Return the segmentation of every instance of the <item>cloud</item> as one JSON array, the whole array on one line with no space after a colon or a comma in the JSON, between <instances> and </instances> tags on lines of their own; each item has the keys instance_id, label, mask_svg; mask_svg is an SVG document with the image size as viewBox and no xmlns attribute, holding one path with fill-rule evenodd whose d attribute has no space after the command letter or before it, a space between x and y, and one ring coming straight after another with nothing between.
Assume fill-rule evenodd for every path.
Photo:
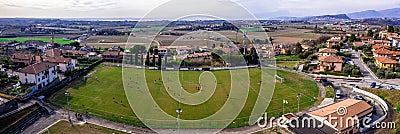
<instances>
[{"instance_id":1,"label":"cloud","mask_svg":"<svg viewBox=\"0 0 400 134\"><path fill-rule=\"evenodd\" d=\"M61 2L60 1L50 0L4 0L0 3L2 3L7 6L11 7L24 8L38 9L47 10L51 10L60 9L74 11L87 11L103 9L108 8L115 8L116 2L117 1L103 0L65 0Z\"/></svg>"}]
</instances>

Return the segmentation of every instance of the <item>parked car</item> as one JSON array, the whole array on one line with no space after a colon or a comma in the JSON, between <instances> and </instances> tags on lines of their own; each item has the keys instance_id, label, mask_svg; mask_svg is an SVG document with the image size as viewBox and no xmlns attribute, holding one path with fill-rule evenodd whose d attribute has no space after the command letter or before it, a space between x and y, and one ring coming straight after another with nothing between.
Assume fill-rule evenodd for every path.
<instances>
[{"instance_id":1,"label":"parked car","mask_svg":"<svg viewBox=\"0 0 400 134\"><path fill-rule=\"evenodd\" d=\"M372 82L370 86L371 88L375 88L376 84L376 82Z\"/></svg>"},{"instance_id":2,"label":"parked car","mask_svg":"<svg viewBox=\"0 0 400 134\"><path fill-rule=\"evenodd\" d=\"M364 97L360 95L356 95L354 98L354 99L359 100L364 100Z\"/></svg>"},{"instance_id":3,"label":"parked car","mask_svg":"<svg viewBox=\"0 0 400 134\"><path fill-rule=\"evenodd\" d=\"M384 87L381 85L376 85L375 89L376 88L379 89Z\"/></svg>"},{"instance_id":4,"label":"parked car","mask_svg":"<svg viewBox=\"0 0 400 134\"><path fill-rule=\"evenodd\" d=\"M340 99L341 97L341 91L340 90L336 90L335 93L335 97L336 99Z\"/></svg>"},{"instance_id":5,"label":"parked car","mask_svg":"<svg viewBox=\"0 0 400 134\"><path fill-rule=\"evenodd\" d=\"M388 85L387 88L387 90L393 90L395 88L391 85Z\"/></svg>"}]
</instances>

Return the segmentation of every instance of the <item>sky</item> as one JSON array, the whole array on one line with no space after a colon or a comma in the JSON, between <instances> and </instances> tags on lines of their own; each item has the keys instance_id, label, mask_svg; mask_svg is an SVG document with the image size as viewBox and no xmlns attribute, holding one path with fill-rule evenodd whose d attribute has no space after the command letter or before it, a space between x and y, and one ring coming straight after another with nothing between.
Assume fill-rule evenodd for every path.
<instances>
[{"instance_id":1,"label":"sky","mask_svg":"<svg viewBox=\"0 0 400 134\"><path fill-rule=\"evenodd\" d=\"M65 18L141 18L151 11L158 8L159 6L167 3L172 0L0 0L0 18ZM285 16L293 16L297 17L304 16L310 16L330 14L348 13L367 10L380 10L400 7L400 0L232 0L249 11L257 17L257 18L262 19ZM173 5L172 8L177 9L188 7L188 5ZM196 8L196 5L190 5L191 8ZM205 3L210 0L201 0ZM217 1L225 1L223 0L214 0ZM229 11L225 13L229 15ZM225 12L223 11L216 11L217 12Z\"/></svg>"}]
</instances>

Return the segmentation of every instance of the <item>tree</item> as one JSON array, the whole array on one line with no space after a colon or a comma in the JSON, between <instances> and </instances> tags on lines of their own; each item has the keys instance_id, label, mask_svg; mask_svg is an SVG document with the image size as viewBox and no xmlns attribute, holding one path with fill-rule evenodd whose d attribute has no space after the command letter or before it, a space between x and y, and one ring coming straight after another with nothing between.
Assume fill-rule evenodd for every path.
<instances>
[{"instance_id":1,"label":"tree","mask_svg":"<svg viewBox=\"0 0 400 134\"><path fill-rule=\"evenodd\" d=\"M215 42L213 45L212 43L212 48L214 49L216 47Z\"/></svg>"},{"instance_id":2,"label":"tree","mask_svg":"<svg viewBox=\"0 0 400 134\"><path fill-rule=\"evenodd\" d=\"M352 73L353 69L353 66L349 65L345 65L344 69L343 67L343 72L348 73L348 74Z\"/></svg>"},{"instance_id":3,"label":"tree","mask_svg":"<svg viewBox=\"0 0 400 134\"><path fill-rule=\"evenodd\" d=\"M146 66L150 66L150 54L151 53L147 52L146 57Z\"/></svg>"},{"instance_id":4,"label":"tree","mask_svg":"<svg viewBox=\"0 0 400 134\"><path fill-rule=\"evenodd\" d=\"M367 32L367 36L373 37L374 35L373 31L372 30L368 30Z\"/></svg>"},{"instance_id":5,"label":"tree","mask_svg":"<svg viewBox=\"0 0 400 134\"><path fill-rule=\"evenodd\" d=\"M356 39L355 34L351 34L350 39L349 37L349 42L354 42Z\"/></svg>"},{"instance_id":6,"label":"tree","mask_svg":"<svg viewBox=\"0 0 400 134\"><path fill-rule=\"evenodd\" d=\"M222 48L224 47L222 42L220 45L221 49Z\"/></svg>"},{"instance_id":7,"label":"tree","mask_svg":"<svg viewBox=\"0 0 400 134\"><path fill-rule=\"evenodd\" d=\"M78 42L73 42L68 45L73 46L77 48L80 48L80 43Z\"/></svg>"},{"instance_id":8,"label":"tree","mask_svg":"<svg viewBox=\"0 0 400 134\"><path fill-rule=\"evenodd\" d=\"M300 54L302 51L301 43L297 42L295 47L293 51L294 51L294 54Z\"/></svg>"},{"instance_id":9,"label":"tree","mask_svg":"<svg viewBox=\"0 0 400 134\"><path fill-rule=\"evenodd\" d=\"M390 25L388 27L387 25L387 30L388 32L392 32L393 34L394 30L394 27Z\"/></svg>"},{"instance_id":10,"label":"tree","mask_svg":"<svg viewBox=\"0 0 400 134\"><path fill-rule=\"evenodd\" d=\"M396 26L393 27L395 33L399 33L399 28Z\"/></svg>"}]
</instances>

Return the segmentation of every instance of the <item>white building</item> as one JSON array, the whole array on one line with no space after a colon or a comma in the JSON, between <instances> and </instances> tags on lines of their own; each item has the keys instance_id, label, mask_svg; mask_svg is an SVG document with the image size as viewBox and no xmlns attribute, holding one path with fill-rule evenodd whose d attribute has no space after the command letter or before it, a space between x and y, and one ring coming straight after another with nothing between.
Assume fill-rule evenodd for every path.
<instances>
[{"instance_id":1,"label":"white building","mask_svg":"<svg viewBox=\"0 0 400 134\"><path fill-rule=\"evenodd\" d=\"M57 69L57 65L53 63L47 62L39 62L26 67L21 69L17 71L17 73L22 84L34 84L37 89L41 89L45 87L52 82L58 78Z\"/></svg>"},{"instance_id":2,"label":"white building","mask_svg":"<svg viewBox=\"0 0 400 134\"><path fill-rule=\"evenodd\" d=\"M46 60L46 61L56 64L57 64L58 69L62 72L66 72L67 70L71 70L71 71L76 69L76 61L75 59L67 58L49 58L47 59Z\"/></svg>"}]
</instances>

